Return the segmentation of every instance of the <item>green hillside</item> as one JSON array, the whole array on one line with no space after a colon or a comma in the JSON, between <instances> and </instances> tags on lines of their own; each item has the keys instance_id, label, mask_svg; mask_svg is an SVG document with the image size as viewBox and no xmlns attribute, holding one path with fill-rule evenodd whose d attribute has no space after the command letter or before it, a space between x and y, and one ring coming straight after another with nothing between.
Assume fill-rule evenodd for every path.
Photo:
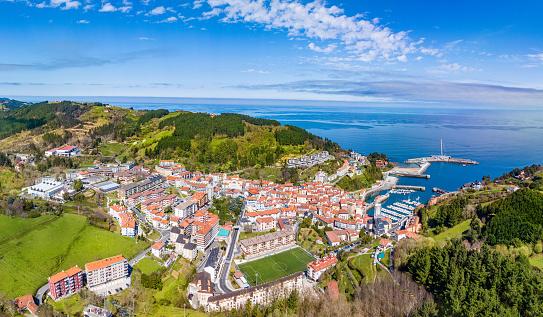
<instances>
[{"instance_id":1,"label":"green hillside","mask_svg":"<svg viewBox=\"0 0 543 317\"><path fill-rule=\"evenodd\" d=\"M77 103L68 101L50 103L44 102L0 113L0 150L21 152L35 154L40 162L47 167L39 167L43 170L54 167L56 163L40 161L43 152L47 149L68 144L81 146L88 159L84 161L80 159L75 163L61 162L63 166L76 167L91 164L94 159L103 160L105 156L114 156L122 161L134 160L141 164L154 165L160 159L174 159L184 164L189 168L212 172L221 171L233 171L248 168L271 166L280 167L290 158L326 150L332 153L344 153L337 144L311 134L305 130L294 126L283 126L277 121L230 113L215 115L182 111L169 112L163 109L144 111L108 106L98 103Z\"/></svg>"}]
</instances>

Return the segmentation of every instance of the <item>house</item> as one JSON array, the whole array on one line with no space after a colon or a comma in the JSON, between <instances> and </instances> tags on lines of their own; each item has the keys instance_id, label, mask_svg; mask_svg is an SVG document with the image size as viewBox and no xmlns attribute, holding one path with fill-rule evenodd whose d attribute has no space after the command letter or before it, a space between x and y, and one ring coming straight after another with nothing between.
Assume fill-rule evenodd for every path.
<instances>
[{"instance_id":1,"label":"house","mask_svg":"<svg viewBox=\"0 0 543 317\"><path fill-rule=\"evenodd\" d=\"M195 310L200 307L206 307L208 304L208 299L213 296L214 290L214 285L208 272L203 271L198 273L193 281L190 282L187 288L187 296L191 301L192 306Z\"/></svg>"},{"instance_id":2,"label":"house","mask_svg":"<svg viewBox=\"0 0 543 317\"><path fill-rule=\"evenodd\" d=\"M514 185L510 185L510 188L509 186L508 191L513 192L518 190L519 188L518 186Z\"/></svg>"},{"instance_id":3,"label":"house","mask_svg":"<svg viewBox=\"0 0 543 317\"><path fill-rule=\"evenodd\" d=\"M92 305L89 304L88 306L84 308L83 312L85 317L111 317L113 316L111 311Z\"/></svg>"},{"instance_id":4,"label":"house","mask_svg":"<svg viewBox=\"0 0 543 317\"><path fill-rule=\"evenodd\" d=\"M69 296L83 288L83 272L81 268L75 266L66 271L60 272L48 278L49 288L50 293L48 294L55 300L65 297Z\"/></svg>"},{"instance_id":5,"label":"house","mask_svg":"<svg viewBox=\"0 0 543 317\"><path fill-rule=\"evenodd\" d=\"M386 249L392 246L392 241L388 239L384 239L384 238L380 240L379 245L380 246Z\"/></svg>"},{"instance_id":6,"label":"house","mask_svg":"<svg viewBox=\"0 0 543 317\"><path fill-rule=\"evenodd\" d=\"M15 298L14 303L17 308L18 312L22 315L24 315L24 312L27 311L32 315L36 315L38 308L34 300L34 297L30 294Z\"/></svg>"},{"instance_id":7,"label":"house","mask_svg":"<svg viewBox=\"0 0 543 317\"><path fill-rule=\"evenodd\" d=\"M333 253L326 256L313 262L307 264L307 274L308 278L314 281L318 281L321 275L328 269L336 265L338 261L337 257Z\"/></svg>"},{"instance_id":8,"label":"house","mask_svg":"<svg viewBox=\"0 0 543 317\"><path fill-rule=\"evenodd\" d=\"M152 254L158 258L161 258L165 250L165 243L161 242L156 242L152 245L151 250Z\"/></svg>"},{"instance_id":9,"label":"house","mask_svg":"<svg viewBox=\"0 0 543 317\"><path fill-rule=\"evenodd\" d=\"M272 229L276 229L276 220L272 217L263 217L261 218L257 218L256 220L257 226L257 230L260 231L268 231Z\"/></svg>"},{"instance_id":10,"label":"house","mask_svg":"<svg viewBox=\"0 0 543 317\"><path fill-rule=\"evenodd\" d=\"M359 234L357 231L348 228L341 230L327 231L325 234L326 237L329 245L334 246L336 246L345 241L354 241L358 238Z\"/></svg>"}]
</instances>

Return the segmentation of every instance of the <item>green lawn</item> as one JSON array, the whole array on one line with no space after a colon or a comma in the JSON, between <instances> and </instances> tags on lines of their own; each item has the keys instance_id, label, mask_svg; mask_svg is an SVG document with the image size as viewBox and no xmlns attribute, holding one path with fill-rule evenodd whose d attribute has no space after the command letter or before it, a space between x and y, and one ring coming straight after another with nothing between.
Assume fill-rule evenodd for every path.
<instances>
[{"instance_id":1,"label":"green lawn","mask_svg":"<svg viewBox=\"0 0 543 317\"><path fill-rule=\"evenodd\" d=\"M43 222L47 223L55 216L48 215L30 219L24 219L15 217L11 218L4 215L0 215L0 241L3 241L5 239L30 228L34 226L39 225Z\"/></svg>"},{"instance_id":2,"label":"green lawn","mask_svg":"<svg viewBox=\"0 0 543 317\"><path fill-rule=\"evenodd\" d=\"M375 269L373 265L373 260L369 254L365 254L356 257L352 260L354 265L363 271L365 276L365 281L366 283L371 282L374 280Z\"/></svg>"},{"instance_id":3,"label":"green lawn","mask_svg":"<svg viewBox=\"0 0 543 317\"><path fill-rule=\"evenodd\" d=\"M65 214L46 224L38 226L23 234L8 239L0 244L0 253L3 257L0 261L0 290L6 291L11 298L35 292L38 288L47 283L47 277L76 265L83 268L85 263L99 259L121 254L128 258L134 255L140 250L146 248L150 244L142 242L136 245L134 239L120 236L110 232L86 225L86 217L72 214Z\"/></svg>"},{"instance_id":4,"label":"green lawn","mask_svg":"<svg viewBox=\"0 0 543 317\"><path fill-rule=\"evenodd\" d=\"M271 232L253 232L249 233L245 232L241 232L239 237L239 241L250 238L263 235L270 233Z\"/></svg>"},{"instance_id":5,"label":"green lawn","mask_svg":"<svg viewBox=\"0 0 543 317\"><path fill-rule=\"evenodd\" d=\"M451 228L446 230L440 234L432 238L437 242L438 241L451 239L456 237L460 237L463 234L469 229L470 225L471 219L468 219Z\"/></svg>"},{"instance_id":6,"label":"green lawn","mask_svg":"<svg viewBox=\"0 0 543 317\"><path fill-rule=\"evenodd\" d=\"M138 262L137 266L142 272L143 273L149 275L154 272L157 272L160 268L161 266L155 261L149 258L145 257L139 262Z\"/></svg>"},{"instance_id":7,"label":"green lawn","mask_svg":"<svg viewBox=\"0 0 543 317\"><path fill-rule=\"evenodd\" d=\"M385 251L385 254L384 258L383 258L379 261L386 266L388 268L390 264L390 253L391 253L390 249L389 249Z\"/></svg>"},{"instance_id":8,"label":"green lawn","mask_svg":"<svg viewBox=\"0 0 543 317\"><path fill-rule=\"evenodd\" d=\"M307 264L315 260L312 256L299 247L253 261L252 261L241 264L238 266L240 270L245 276L249 284L253 286L256 285L256 273L258 273L258 284L260 284L271 281L298 272L307 270Z\"/></svg>"},{"instance_id":9,"label":"green lawn","mask_svg":"<svg viewBox=\"0 0 543 317\"><path fill-rule=\"evenodd\" d=\"M543 255L541 255L539 256L530 258L529 260L530 264L537 267L541 269L543 269Z\"/></svg>"},{"instance_id":10,"label":"green lawn","mask_svg":"<svg viewBox=\"0 0 543 317\"><path fill-rule=\"evenodd\" d=\"M129 148L129 145L124 144L120 143L107 143L107 144L101 147L100 148L101 153L105 156L120 156L123 152Z\"/></svg>"}]
</instances>

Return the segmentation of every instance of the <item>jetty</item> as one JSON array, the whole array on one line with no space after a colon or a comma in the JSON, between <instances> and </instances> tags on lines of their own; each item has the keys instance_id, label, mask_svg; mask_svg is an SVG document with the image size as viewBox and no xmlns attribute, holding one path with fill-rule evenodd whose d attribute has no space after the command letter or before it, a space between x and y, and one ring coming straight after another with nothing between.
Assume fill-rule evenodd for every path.
<instances>
[{"instance_id":1,"label":"jetty","mask_svg":"<svg viewBox=\"0 0 543 317\"><path fill-rule=\"evenodd\" d=\"M425 191L425 187L424 186L420 186L402 185L395 185L394 184L393 189L404 189L408 190L423 191L423 192Z\"/></svg>"},{"instance_id":2,"label":"jetty","mask_svg":"<svg viewBox=\"0 0 543 317\"><path fill-rule=\"evenodd\" d=\"M441 150L440 155L433 155L429 157L423 157L411 159L406 160L405 163L415 164L438 163L436 162L450 163L468 165L477 165L480 163L469 159L458 158L454 158L445 154L444 153L443 141L441 137Z\"/></svg>"},{"instance_id":3,"label":"jetty","mask_svg":"<svg viewBox=\"0 0 543 317\"><path fill-rule=\"evenodd\" d=\"M436 187L435 186L432 190L432 191L441 195L449 193L449 192Z\"/></svg>"}]
</instances>

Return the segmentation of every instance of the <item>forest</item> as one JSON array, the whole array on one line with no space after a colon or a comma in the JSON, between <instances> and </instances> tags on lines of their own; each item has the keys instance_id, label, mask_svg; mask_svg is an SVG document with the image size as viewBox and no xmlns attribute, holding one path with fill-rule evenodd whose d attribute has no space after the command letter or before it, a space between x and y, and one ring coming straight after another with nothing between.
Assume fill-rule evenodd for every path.
<instances>
[{"instance_id":1,"label":"forest","mask_svg":"<svg viewBox=\"0 0 543 317\"><path fill-rule=\"evenodd\" d=\"M38 103L8 111L0 112L0 140L25 130L29 130L46 125L53 129L60 128L68 128L76 126L80 123L78 119L90 106L78 104L70 101L61 101L63 102L50 103L44 102Z\"/></svg>"},{"instance_id":2,"label":"forest","mask_svg":"<svg viewBox=\"0 0 543 317\"><path fill-rule=\"evenodd\" d=\"M477 214L481 217L488 217L489 219L483 229L483 235L487 237L487 242L492 245L499 244L510 244L511 241L516 238L528 243L533 243L543 238L543 194L535 190L525 188L517 191L502 199L496 201L484 206L477 205Z\"/></svg>"},{"instance_id":3,"label":"forest","mask_svg":"<svg viewBox=\"0 0 543 317\"><path fill-rule=\"evenodd\" d=\"M455 239L448 242L445 247L427 246L419 248L410 255L406 265L400 269L407 270L416 282L427 287L430 292L434 294L441 316L543 316L543 275L538 269L531 266L526 256L522 255L514 257L502 255L501 253L492 251L487 245L483 245L481 249L468 250L460 240Z\"/></svg>"}]
</instances>

